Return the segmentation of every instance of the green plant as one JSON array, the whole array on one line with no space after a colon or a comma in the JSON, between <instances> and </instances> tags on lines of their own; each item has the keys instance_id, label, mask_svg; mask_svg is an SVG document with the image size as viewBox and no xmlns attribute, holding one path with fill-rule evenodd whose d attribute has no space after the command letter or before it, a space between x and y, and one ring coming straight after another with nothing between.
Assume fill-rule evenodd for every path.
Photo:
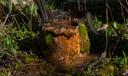
<instances>
[{"instance_id":1,"label":"green plant","mask_svg":"<svg viewBox=\"0 0 128 76\"><path fill-rule=\"evenodd\" d=\"M55 4L55 0L54 1L50 0L48 0L46 6L47 9L50 10L54 10L56 5Z\"/></svg>"},{"instance_id":2,"label":"green plant","mask_svg":"<svg viewBox=\"0 0 128 76\"><path fill-rule=\"evenodd\" d=\"M37 15L37 6L32 2L30 2L30 3L26 5L23 9L23 13L24 12L28 15L33 16Z\"/></svg>"},{"instance_id":3,"label":"green plant","mask_svg":"<svg viewBox=\"0 0 128 76\"><path fill-rule=\"evenodd\" d=\"M127 70L128 66L128 55L127 57L124 51L123 53L123 57L118 57L117 55L114 59L113 57L113 63L118 65L119 67L126 68Z\"/></svg>"},{"instance_id":4,"label":"green plant","mask_svg":"<svg viewBox=\"0 0 128 76\"><path fill-rule=\"evenodd\" d=\"M94 29L95 28L97 29L101 27L102 23L102 21L98 20L98 18L96 16L93 22Z\"/></svg>"},{"instance_id":5,"label":"green plant","mask_svg":"<svg viewBox=\"0 0 128 76\"><path fill-rule=\"evenodd\" d=\"M0 0L0 3L5 6L8 6L9 1L7 0Z\"/></svg>"},{"instance_id":6,"label":"green plant","mask_svg":"<svg viewBox=\"0 0 128 76\"><path fill-rule=\"evenodd\" d=\"M10 26L6 27L3 28L7 29L2 31L4 32L1 32L0 37L1 41L0 39L0 43L1 47L6 48L7 51L8 49L8 52L14 54L15 55L17 50L19 49L18 42L19 41L27 38L31 38L31 39L35 37L35 34L32 32L28 30L26 29L28 28L23 27L25 26L18 28L14 28Z\"/></svg>"}]
</instances>

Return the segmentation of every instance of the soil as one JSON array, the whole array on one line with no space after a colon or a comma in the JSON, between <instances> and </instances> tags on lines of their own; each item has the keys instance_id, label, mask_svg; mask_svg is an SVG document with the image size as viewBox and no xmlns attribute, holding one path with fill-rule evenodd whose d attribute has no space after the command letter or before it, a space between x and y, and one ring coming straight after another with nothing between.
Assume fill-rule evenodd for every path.
<instances>
[{"instance_id":1,"label":"soil","mask_svg":"<svg viewBox=\"0 0 128 76\"><path fill-rule=\"evenodd\" d=\"M43 63L42 62L44 61L39 60L39 61L27 64L24 64L23 67L18 70L16 70L13 74L13 76L39 76L39 73L40 75L43 71L43 67L45 67Z\"/></svg>"},{"instance_id":2,"label":"soil","mask_svg":"<svg viewBox=\"0 0 128 76\"><path fill-rule=\"evenodd\" d=\"M61 76L64 76L66 74L61 72L63 71L59 72L61 71L57 72L59 71L55 70L55 68L50 65L49 65L45 63L44 62L43 60L39 60L28 64L24 64L21 68L13 72L12 76L45 76L43 75L48 76L60 76L60 74L64 74ZM83 65L78 65L77 69L78 67L79 71L80 69L84 69L84 65L85 66L91 62L95 60L96 60L97 57L95 55L91 54L84 54L83 57L77 56L79 57L74 58L76 59L73 61L77 63L78 61L78 63L84 60L85 61L84 63L86 64ZM82 58L83 60L81 60Z\"/></svg>"}]
</instances>

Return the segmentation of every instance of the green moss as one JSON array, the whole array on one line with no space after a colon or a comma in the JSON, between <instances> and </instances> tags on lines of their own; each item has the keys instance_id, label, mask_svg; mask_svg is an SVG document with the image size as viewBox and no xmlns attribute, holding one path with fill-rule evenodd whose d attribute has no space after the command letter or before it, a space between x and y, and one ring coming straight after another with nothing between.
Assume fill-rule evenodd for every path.
<instances>
[{"instance_id":1,"label":"green moss","mask_svg":"<svg viewBox=\"0 0 128 76\"><path fill-rule=\"evenodd\" d=\"M89 52L90 48L90 40L89 40L87 28L84 24L80 23L79 26L79 31L80 35L81 39L80 37L81 41L81 51L82 53Z\"/></svg>"},{"instance_id":2,"label":"green moss","mask_svg":"<svg viewBox=\"0 0 128 76\"><path fill-rule=\"evenodd\" d=\"M14 63L13 68L17 70L21 68L23 64L22 61L18 60Z\"/></svg>"},{"instance_id":3,"label":"green moss","mask_svg":"<svg viewBox=\"0 0 128 76\"><path fill-rule=\"evenodd\" d=\"M103 67L104 68L98 69L97 75L100 76L114 76L115 71L116 73L116 69L115 65L111 64L108 64Z\"/></svg>"},{"instance_id":4,"label":"green moss","mask_svg":"<svg viewBox=\"0 0 128 76\"><path fill-rule=\"evenodd\" d=\"M23 57L22 62L26 64L34 62L39 58L35 55L30 55L26 53L24 53Z\"/></svg>"},{"instance_id":5,"label":"green moss","mask_svg":"<svg viewBox=\"0 0 128 76\"><path fill-rule=\"evenodd\" d=\"M47 34L46 37L46 44L49 45L53 43L53 38L52 34Z\"/></svg>"},{"instance_id":6,"label":"green moss","mask_svg":"<svg viewBox=\"0 0 128 76\"><path fill-rule=\"evenodd\" d=\"M25 63L30 63L35 61L37 59L32 58L34 57L26 56L24 60Z\"/></svg>"}]
</instances>

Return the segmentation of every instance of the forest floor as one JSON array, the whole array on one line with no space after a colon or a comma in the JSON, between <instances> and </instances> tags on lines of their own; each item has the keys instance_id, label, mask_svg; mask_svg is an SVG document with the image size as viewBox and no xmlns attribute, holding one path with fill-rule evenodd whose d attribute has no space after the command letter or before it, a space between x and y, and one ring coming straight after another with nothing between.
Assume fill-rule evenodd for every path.
<instances>
[{"instance_id":1,"label":"forest floor","mask_svg":"<svg viewBox=\"0 0 128 76\"><path fill-rule=\"evenodd\" d=\"M29 4L24 4L23 2L19 2L19 4L15 4L15 0L12 4L9 2L14 0L1 0L0 3L0 76L128 76L128 31L127 24L125 23L119 23L115 21L113 22L104 23L109 25L111 25L105 30L107 31L99 31L100 35L96 35L94 34L88 28L88 33L91 44L90 53L83 56L85 61L85 65L79 68L80 69L76 68L72 69L69 71L56 71L56 70L54 66L49 64L44 56L46 52L42 51L39 37L40 31L39 31L41 26L39 25L41 21L39 15L37 15L37 8L35 4L31 1L27 3ZM98 29L102 26L103 22L96 17L93 22L94 28ZM48 10L49 10L53 9L53 5L52 7L47 5ZM58 23L64 22L62 21L58 21ZM76 60L80 60L79 56Z\"/></svg>"}]
</instances>

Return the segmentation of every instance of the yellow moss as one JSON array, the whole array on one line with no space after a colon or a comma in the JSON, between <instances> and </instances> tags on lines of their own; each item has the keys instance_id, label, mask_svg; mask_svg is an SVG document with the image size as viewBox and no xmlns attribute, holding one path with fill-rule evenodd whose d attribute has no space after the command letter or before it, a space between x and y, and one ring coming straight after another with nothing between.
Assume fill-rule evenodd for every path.
<instances>
[{"instance_id":1,"label":"yellow moss","mask_svg":"<svg viewBox=\"0 0 128 76\"><path fill-rule=\"evenodd\" d=\"M85 53L88 53L90 49L90 40L89 40L87 28L84 24L80 23L79 26L79 30L81 42L80 45L81 43L81 52L83 53L87 52Z\"/></svg>"}]
</instances>

